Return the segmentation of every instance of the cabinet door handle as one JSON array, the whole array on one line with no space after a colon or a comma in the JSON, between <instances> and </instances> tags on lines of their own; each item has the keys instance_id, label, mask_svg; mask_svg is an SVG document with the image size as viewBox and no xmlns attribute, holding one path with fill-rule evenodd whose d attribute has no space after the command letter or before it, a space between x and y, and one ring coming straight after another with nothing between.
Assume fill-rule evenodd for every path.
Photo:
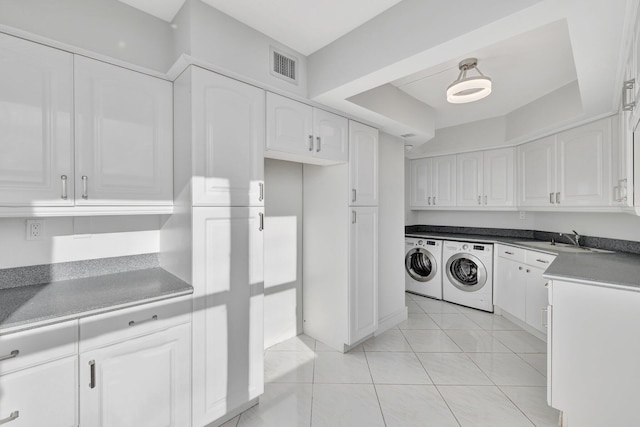
<instances>
[{"instance_id":1,"label":"cabinet door handle","mask_svg":"<svg viewBox=\"0 0 640 427\"><path fill-rule=\"evenodd\" d=\"M352 211L352 224L355 224L357 221L357 216L356 211Z\"/></svg>"},{"instance_id":2,"label":"cabinet door handle","mask_svg":"<svg viewBox=\"0 0 640 427\"><path fill-rule=\"evenodd\" d=\"M128 325L131 327L137 325L138 325L152 321L154 321L158 319L158 315L154 315L150 318L145 320L135 322L137 321L133 321L135 320L129 321Z\"/></svg>"},{"instance_id":3,"label":"cabinet door handle","mask_svg":"<svg viewBox=\"0 0 640 427\"><path fill-rule=\"evenodd\" d=\"M555 195L555 202L556 204L560 204L560 192L556 192Z\"/></svg>"},{"instance_id":4,"label":"cabinet door handle","mask_svg":"<svg viewBox=\"0 0 640 427\"><path fill-rule=\"evenodd\" d=\"M316 137L317 145L316 152L320 152L321 150L321 137Z\"/></svg>"},{"instance_id":5,"label":"cabinet door handle","mask_svg":"<svg viewBox=\"0 0 640 427\"><path fill-rule=\"evenodd\" d=\"M90 367L90 382L89 386L91 390L92 389L95 388L96 384L95 373L95 360L92 360L88 362Z\"/></svg>"},{"instance_id":6,"label":"cabinet door handle","mask_svg":"<svg viewBox=\"0 0 640 427\"><path fill-rule=\"evenodd\" d=\"M522 270L523 268L524 267L520 266L519 265L518 270Z\"/></svg>"},{"instance_id":7,"label":"cabinet door handle","mask_svg":"<svg viewBox=\"0 0 640 427\"><path fill-rule=\"evenodd\" d=\"M481 196L479 195L478 194L477 199L478 205L481 205Z\"/></svg>"},{"instance_id":8,"label":"cabinet door handle","mask_svg":"<svg viewBox=\"0 0 640 427\"><path fill-rule=\"evenodd\" d=\"M515 255L514 254L513 252L505 251L505 254L511 255Z\"/></svg>"},{"instance_id":9,"label":"cabinet door handle","mask_svg":"<svg viewBox=\"0 0 640 427\"><path fill-rule=\"evenodd\" d=\"M431 201L432 197L430 195L428 198L428 205L431 205Z\"/></svg>"},{"instance_id":10,"label":"cabinet door handle","mask_svg":"<svg viewBox=\"0 0 640 427\"><path fill-rule=\"evenodd\" d=\"M259 215L259 231L263 231L264 229L264 213L260 212Z\"/></svg>"},{"instance_id":11,"label":"cabinet door handle","mask_svg":"<svg viewBox=\"0 0 640 427\"><path fill-rule=\"evenodd\" d=\"M352 202L356 202L357 197L357 193L356 189L352 189Z\"/></svg>"},{"instance_id":12,"label":"cabinet door handle","mask_svg":"<svg viewBox=\"0 0 640 427\"><path fill-rule=\"evenodd\" d=\"M83 176L81 177L82 181L82 189L83 187L82 195L82 199L88 199L88 178L87 176Z\"/></svg>"},{"instance_id":13,"label":"cabinet door handle","mask_svg":"<svg viewBox=\"0 0 640 427\"><path fill-rule=\"evenodd\" d=\"M18 356L19 354L19 350L12 350L9 355L0 356L0 361L2 361L14 358Z\"/></svg>"},{"instance_id":14,"label":"cabinet door handle","mask_svg":"<svg viewBox=\"0 0 640 427\"><path fill-rule=\"evenodd\" d=\"M484 205L487 205L487 202L488 198L486 194L484 197Z\"/></svg>"},{"instance_id":15,"label":"cabinet door handle","mask_svg":"<svg viewBox=\"0 0 640 427\"><path fill-rule=\"evenodd\" d=\"M548 327L547 318L548 309L541 309L541 323L544 328Z\"/></svg>"},{"instance_id":16,"label":"cabinet door handle","mask_svg":"<svg viewBox=\"0 0 640 427\"><path fill-rule=\"evenodd\" d=\"M433 205L436 205L436 196L433 196Z\"/></svg>"},{"instance_id":17,"label":"cabinet door handle","mask_svg":"<svg viewBox=\"0 0 640 427\"><path fill-rule=\"evenodd\" d=\"M526 273L529 273L530 271L530 269L526 269Z\"/></svg>"},{"instance_id":18,"label":"cabinet door handle","mask_svg":"<svg viewBox=\"0 0 640 427\"><path fill-rule=\"evenodd\" d=\"M544 285L545 288L549 288L549 282L546 282Z\"/></svg>"},{"instance_id":19,"label":"cabinet door handle","mask_svg":"<svg viewBox=\"0 0 640 427\"><path fill-rule=\"evenodd\" d=\"M631 79L624 82L622 92L622 111L631 111L635 108L636 102L634 101L629 101L627 97L629 91L634 89L635 83L635 79Z\"/></svg>"},{"instance_id":20,"label":"cabinet door handle","mask_svg":"<svg viewBox=\"0 0 640 427\"><path fill-rule=\"evenodd\" d=\"M259 200L261 203L264 199L264 183L260 182L259 185Z\"/></svg>"},{"instance_id":21,"label":"cabinet door handle","mask_svg":"<svg viewBox=\"0 0 640 427\"><path fill-rule=\"evenodd\" d=\"M19 411L13 411L9 416L5 418L0 420L0 425L8 423L18 418L19 416Z\"/></svg>"},{"instance_id":22,"label":"cabinet door handle","mask_svg":"<svg viewBox=\"0 0 640 427\"><path fill-rule=\"evenodd\" d=\"M309 143L308 151L309 149L309 151L313 151L313 137L314 136L310 135L308 137Z\"/></svg>"},{"instance_id":23,"label":"cabinet door handle","mask_svg":"<svg viewBox=\"0 0 640 427\"><path fill-rule=\"evenodd\" d=\"M550 262L545 260L540 259L536 259L536 261L542 263L547 264Z\"/></svg>"},{"instance_id":24,"label":"cabinet door handle","mask_svg":"<svg viewBox=\"0 0 640 427\"><path fill-rule=\"evenodd\" d=\"M550 204L554 204L554 193L549 193L549 202Z\"/></svg>"},{"instance_id":25,"label":"cabinet door handle","mask_svg":"<svg viewBox=\"0 0 640 427\"><path fill-rule=\"evenodd\" d=\"M65 175L61 175L61 188L62 186L61 193L61 199L66 200L68 199L67 188L67 176Z\"/></svg>"}]
</instances>

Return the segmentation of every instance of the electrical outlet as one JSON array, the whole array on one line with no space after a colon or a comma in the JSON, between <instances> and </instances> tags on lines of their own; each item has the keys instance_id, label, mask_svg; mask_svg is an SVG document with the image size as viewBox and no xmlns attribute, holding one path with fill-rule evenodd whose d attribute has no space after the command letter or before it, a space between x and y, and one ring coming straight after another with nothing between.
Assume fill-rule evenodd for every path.
<instances>
[{"instance_id":1,"label":"electrical outlet","mask_svg":"<svg viewBox=\"0 0 640 427\"><path fill-rule=\"evenodd\" d=\"M41 240L43 235L44 229L44 220L26 220L26 240Z\"/></svg>"},{"instance_id":2,"label":"electrical outlet","mask_svg":"<svg viewBox=\"0 0 640 427\"><path fill-rule=\"evenodd\" d=\"M526 212L524 211L520 211L519 214L519 219L521 220L525 220L526 218Z\"/></svg>"}]
</instances>

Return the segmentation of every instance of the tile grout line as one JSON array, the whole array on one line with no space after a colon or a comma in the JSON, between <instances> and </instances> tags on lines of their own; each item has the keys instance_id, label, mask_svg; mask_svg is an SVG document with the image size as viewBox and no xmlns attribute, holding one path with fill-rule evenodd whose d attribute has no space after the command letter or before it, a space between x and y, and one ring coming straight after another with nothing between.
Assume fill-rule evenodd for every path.
<instances>
[{"instance_id":1,"label":"tile grout line","mask_svg":"<svg viewBox=\"0 0 640 427\"><path fill-rule=\"evenodd\" d=\"M316 360L318 356L317 345L318 340L314 339L313 362L312 376L311 383L311 398L309 416L309 427L312 427L313 419L313 404L314 400L315 382L315 374Z\"/></svg>"},{"instance_id":2,"label":"tile grout line","mask_svg":"<svg viewBox=\"0 0 640 427\"><path fill-rule=\"evenodd\" d=\"M381 403L376 386L368 359L366 350L363 344L363 351L369 372L376 397L378 404L379 409L382 419L384 426L386 427L387 425Z\"/></svg>"}]
</instances>

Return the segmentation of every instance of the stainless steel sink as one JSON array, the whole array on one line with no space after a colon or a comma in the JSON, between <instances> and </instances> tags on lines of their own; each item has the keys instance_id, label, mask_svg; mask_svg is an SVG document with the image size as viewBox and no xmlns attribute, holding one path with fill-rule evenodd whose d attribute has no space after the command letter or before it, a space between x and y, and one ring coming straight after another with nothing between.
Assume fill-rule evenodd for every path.
<instances>
[{"instance_id":1,"label":"stainless steel sink","mask_svg":"<svg viewBox=\"0 0 640 427\"><path fill-rule=\"evenodd\" d=\"M552 244L551 242L535 241L524 241L520 242L514 242L517 244L534 247L551 251L559 252L580 253L614 253L613 251L584 247L578 247L574 245L559 243Z\"/></svg>"}]
</instances>

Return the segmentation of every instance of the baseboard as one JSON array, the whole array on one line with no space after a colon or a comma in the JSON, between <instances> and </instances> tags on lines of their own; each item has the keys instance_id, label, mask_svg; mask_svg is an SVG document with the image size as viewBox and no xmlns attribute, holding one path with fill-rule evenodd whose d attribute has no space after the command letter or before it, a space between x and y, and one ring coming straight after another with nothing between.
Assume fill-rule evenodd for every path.
<instances>
[{"instance_id":1,"label":"baseboard","mask_svg":"<svg viewBox=\"0 0 640 427\"><path fill-rule=\"evenodd\" d=\"M532 327L516 317L496 306L494 306L494 314L500 315L523 329L538 338L547 343L547 336L543 333Z\"/></svg>"},{"instance_id":2,"label":"baseboard","mask_svg":"<svg viewBox=\"0 0 640 427\"><path fill-rule=\"evenodd\" d=\"M378 328L374 334L374 336L378 336L392 328L398 325L404 321L408 319L408 310L406 305L399 310L391 314L386 316L378 321Z\"/></svg>"},{"instance_id":3,"label":"baseboard","mask_svg":"<svg viewBox=\"0 0 640 427\"><path fill-rule=\"evenodd\" d=\"M218 427L237 416L243 412L256 405L259 403L259 398L256 398L240 406L222 417L211 423L206 425L205 427Z\"/></svg>"}]
</instances>

